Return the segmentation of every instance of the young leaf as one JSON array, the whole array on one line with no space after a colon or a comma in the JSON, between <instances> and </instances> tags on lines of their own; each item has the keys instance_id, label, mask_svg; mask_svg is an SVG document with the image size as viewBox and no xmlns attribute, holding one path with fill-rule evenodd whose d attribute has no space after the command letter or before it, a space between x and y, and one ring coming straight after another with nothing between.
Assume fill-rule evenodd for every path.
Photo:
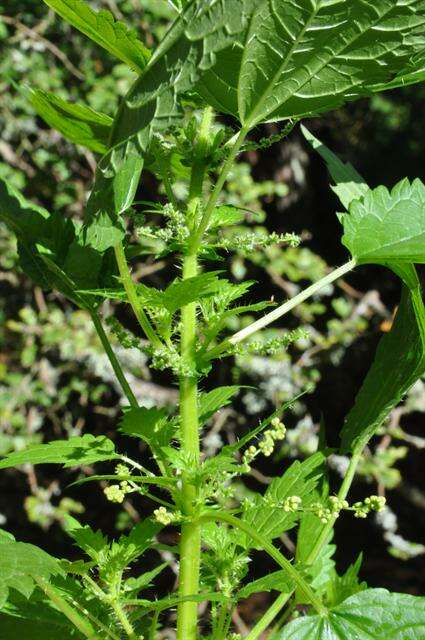
<instances>
[{"instance_id":1,"label":"young leaf","mask_svg":"<svg viewBox=\"0 0 425 640\"><path fill-rule=\"evenodd\" d=\"M290 592L293 590L294 586L288 578L287 572L283 570L279 570L271 573L263 577L249 583L239 590L237 596L238 600L240 599L247 598L254 593L264 592L268 592L273 590L281 592Z\"/></svg>"},{"instance_id":2,"label":"young leaf","mask_svg":"<svg viewBox=\"0 0 425 640\"><path fill-rule=\"evenodd\" d=\"M64 518L65 530L70 537L75 541L78 547L82 550L91 558L95 561L98 562L101 556L109 546L108 540L105 537L100 530L94 531L87 525L82 525L73 517L68 514Z\"/></svg>"},{"instance_id":3,"label":"young leaf","mask_svg":"<svg viewBox=\"0 0 425 640\"><path fill-rule=\"evenodd\" d=\"M208 272L192 277L183 280L176 280L170 285L166 289L163 293L161 303L167 308L170 313L174 313L179 309L193 302L210 296L220 290L220 281L217 277L217 272Z\"/></svg>"},{"instance_id":4,"label":"young leaf","mask_svg":"<svg viewBox=\"0 0 425 640\"><path fill-rule=\"evenodd\" d=\"M328 616L306 616L290 622L278 636L278 640L352 640L356 638L379 640L417 638L425 635L425 598L417 597L405 594L391 593L384 589L368 589L349 598L329 611Z\"/></svg>"},{"instance_id":5,"label":"young leaf","mask_svg":"<svg viewBox=\"0 0 425 640\"><path fill-rule=\"evenodd\" d=\"M168 420L167 413L165 409L139 407L125 409L119 424L119 430L128 435L140 438L153 448L161 448L167 446L173 436L174 430L174 424Z\"/></svg>"},{"instance_id":6,"label":"young leaf","mask_svg":"<svg viewBox=\"0 0 425 640\"><path fill-rule=\"evenodd\" d=\"M36 585L34 578L41 578L48 580L53 576L64 575L59 563L56 559L46 553L37 547L33 545L25 543L0 539L0 610L7 601L10 589L14 589L27 598L30 597Z\"/></svg>"},{"instance_id":7,"label":"young leaf","mask_svg":"<svg viewBox=\"0 0 425 640\"><path fill-rule=\"evenodd\" d=\"M152 570L148 572L144 573L139 576L135 578L128 578L125 582L122 589L126 592L132 592L133 596L137 593L150 587L153 581L163 570L169 566L169 562L164 562L156 567Z\"/></svg>"},{"instance_id":8,"label":"young leaf","mask_svg":"<svg viewBox=\"0 0 425 640\"><path fill-rule=\"evenodd\" d=\"M350 565L344 574L340 576L335 572L327 586L326 600L328 605L332 607L336 606L351 596L367 589L367 585L366 582L360 582L358 575L362 564L362 553L360 553L356 561L353 565Z\"/></svg>"},{"instance_id":9,"label":"young leaf","mask_svg":"<svg viewBox=\"0 0 425 640\"><path fill-rule=\"evenodd\" d=\"M88 465L102 461L118 459L119 457L115 452L114 443L105 436L100 436L96 437L90 434L86 434L81 437L73 437L68 440L59 440L44 444L39 444L31 446L21 451L13 452L8 455L0 461L0 469L4 469L27 463L34 464L62 464L65 468L75 466Z\"/></svg>"},{"instance_id":10,"label":"young leaf","mask_svg":"<svg viewBox=\"0 0 425 640\"><path fill-rule=\"evenodd\" d=\"M123 23L115 20L113 16L109 11L103 10L96 12L83 0L44 0L45 3L70 24L99 45L127 64L137 72L143 71L150 57L150 52L137 37L135 32L131 30Z\"/></svg>"},{"instance_id":11,"label":"young leaf","mask_svg":"<svg viewBox=\"0 0 425 640\"><path fill-rule=\"evenodd\" d=\"M425 373L425 308L422 300L420 288L412 291L403 286L402 298L390 332L385 335L379 343L374 361L356 398L355 403L347 417L341 433L341 450L347 452L361 449L373 435L391 411L399 402L412 385Z\"/></svg>"},{"instance_id":12,"label":"young leaf","mask_svg":"<svg viewBox=\"0 0 425 640\"><path fill-rule=\"evenodd\" d=\"M344 228L343 244L347 247L358 263L374 263L387 264L391 262L425 263L425 186L418 178L411 183L405 178L394 186L390 193L384 186L368 191L363 199L354 201L350 205L348 214L341 214L340 219Z\"/></svg>"},{"instance_id":13,"label":"young leaf","mask_svg":"<svg viewBox=\"0 0 425 640\"><path fill-rule=\"evenodd\" d=\"M283 501L292 496L300 496L303 508L314 501L314 490L321 475L324 458L323 454L316 453L302 462L294 461L281 478L275 478L269 486L263 496L257 495L245 511L243 518L254 529L264 537L274 539L294 526L300 515L295 512L286 512L283 508ZM252 547L252 541L247 537L247 545Z\"/></svg>"},{"instance_id":14,"label":"young leaf","mask_svg":"<svg viewBox=\"0 0 425 640\"><path fill-rule=\"evenodd\" d=\"M98 112L85 105L71 103L64 100L51 93L35 89L29 91L31 103L40 117L50 126L58 131L68 140L75 144L79 144L98 153L106 153L108 146L108 141L111 131L112 119L108 116Z\"/></svg>"},{"instance_id":15,"label":"young leaf","mask_svg":"<svg viewBox=\"0 0 425 640\"><path fill-rule=\"evenodd\" d=\"M236 385L228 386L218 387L209 392L200 394L198 403L199 405L199 421L201 425L208 421L211 416L222 407L227 405L232 397L239 391L241 387Z\"/></svg>"}]
</instances>

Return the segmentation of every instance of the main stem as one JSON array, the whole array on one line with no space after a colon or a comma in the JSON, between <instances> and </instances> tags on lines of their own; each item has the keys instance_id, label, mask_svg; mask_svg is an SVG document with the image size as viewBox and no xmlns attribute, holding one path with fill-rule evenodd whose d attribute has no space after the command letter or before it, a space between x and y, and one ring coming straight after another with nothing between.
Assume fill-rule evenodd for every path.
<instances>
[{"instance_id":1,"label":"main stem","mask_svg":"<svg viewBox=\"0 0 425 640\"><path fill-rule=\"evenodd\" d=\"M182 509L184 514L193 520L182 525L180 543L179 597L184 598L198 593L201 549L201 526L198 519L194 518L198 497L198 489L184 473L182 479ZM196 469L200 462L200 443L197 396L198 392L197 377L193 374L180 377L181 450ZM208 135L212 114L208 108L204 113L197 144L200 159L193 164L187 211L187 223L192 232L195 228L198 209L201 201L203 184L205 173L205 165L202 156L208 143ZM182 362L193 373L196 368L196 335L197 323L196 316L197 306L195 302L183 307L181 318L181 342L180 346ZM187 600L179 604L177 614L177 640L197 640L197 602ZM183 280L196 276L198 272L198 245L194 244L188 251L183 260Z\"/></svg>"}]
</instances>

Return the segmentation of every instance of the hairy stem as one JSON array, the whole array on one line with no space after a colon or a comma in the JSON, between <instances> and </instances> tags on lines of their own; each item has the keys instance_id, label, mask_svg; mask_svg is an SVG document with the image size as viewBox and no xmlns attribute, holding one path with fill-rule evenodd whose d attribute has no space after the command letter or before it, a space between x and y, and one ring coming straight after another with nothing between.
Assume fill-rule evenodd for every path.
<instances>
[{"instance_id":1,"label":"hairy stem","mask_svg":"<svg viewBox=\"0 0 425 640\"><path fill-rule=\"evenodd\" d=\"M43 579L38 577L34 577L35 581L49 599L57 608L76 628L83 636L90 640L101 640L101 637L97 635L96 631L88 620L80 615L60 594L57 589Z\"/></svg>"},{"instance_id":2,"label":"hairy stem","mask_svg":"<svg viewBox=\"0 0 425 640\"><path fill-rule=\"evenodd\" d=\"M353 259L346 263L331 272L317 282L313 284L289 300L261 318L232 336L227 342L233 345L238 343L244 340L251 335L264 328L287 313L294 308L317 292L322 288L336 280L354 268L356 264L355 260Z\"/></svg>"},{"instance_id":3,"label":"hairy stem","mask_svg":"<svg viewBox=\"0 0 425 640\"><path fill-rule=\"evenodd\" d=\"M122 283L126 292L130 304L137 319L145 334L153 346L157 347L161 347L161 342L154 329L150 321L142 307L139 301L135 285L131 276L124 250L122 243L118 243L114 248L117 263Z\"/></svg>"},{"instance_id":4,"label":"hairy stem","mask_svg":"<svg viewBox=\"0 0 425 640\"><path fill-rule=\"evenodd\" d=\"M135 633L133 628L124 610L118 600L111 600L111 606L114 611L116 616L120 623L129 640L139 640L139 636Z\"/></svg>"},{"instance_id":5,"label":"hairy stem","mask_svg":"<svg viewBox=\"0 0 425 640\"><path fill-rule=\"evenodd\" d=\"M248 132L247 129L242 128L237 137L222 168L216 183L207 203L200 223L192 239L192 249L197 250L204 234L208 227L209 222L228 175L241 148Z\"/></svg>"},{"instance_id":6,"label":"hairy stem","mask_svg":"<svg viewBox=\"0 0 425 640\"><path fill-rule=\"evenodd\" d=\"M103 328L99 315L95 310L91 310L90 314L97 333L99 337L118 381L131 407L137 408L138 404L137 400L126 378L122 368L114 352L107 336Z\"/></svg>"},{"instance_id":7,"label":"hairy stem","mask_svg":"<svg viewBox=\"0 0 425 640\"><path fill-rule=\"evenodd\" d=\"M225 512L221 512L217 511L210 514L202 514L202 520L207 521L219 521L227 523L234 527L243 531L276 561L277 564L282 567L287 574L289 579L294 583L295 587L301 591L319 614L326 615L327 610L320 600L309 585L286 557L271 543L248 524L242 520Z\"/></svg>"},{"instance_id":8,"label":"hairy stem","mask_svg":"<svg viewBox=\"0 0 425 640\"><path fill-rule=\"evenodd\" d=\"M197 323L196 316L197 306L195 302L184 306L181 313L181 341L180 345L182 361L191 373L180 377L179 385L180 389L181 447L182 452L191 460L191 464L196 468L200 461L200 442L197 398L198 392L196 370L196 335ZM199 521L195 519L182 525L180 544L179 597L183 598L199 593L200 556L201 552L201 529ZM202 155L206 150L208 132L211 119L211 110L206 110L201 124L200 133L197 143L198 159L192 169L187 215L188 226L193 229L196 222L196 214L201 200L205 169L205 165ZM185 600L179 604L177 614L177 640L197 640L197 602ZM182 509L185 516L194 516L198 496L198 490L184 473L182 479ZM183 257L183 280L198 275L197 245Z\"/></svg>"}]
</instances>

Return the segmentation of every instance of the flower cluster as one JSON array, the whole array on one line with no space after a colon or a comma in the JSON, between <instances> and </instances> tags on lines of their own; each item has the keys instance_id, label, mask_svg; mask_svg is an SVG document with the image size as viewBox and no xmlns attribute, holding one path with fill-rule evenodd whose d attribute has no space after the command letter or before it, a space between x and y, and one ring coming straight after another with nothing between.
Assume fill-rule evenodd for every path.
<instances>
[{"instance_id":1,"label":"flower cluster","mask_svg":"<svg viewBox=\"0 0 425 640\"><path fill-rule=\"evenodd\" d=\"M299 496L295 495L289 497L285 499L283 506L283 510L286 512L294 513L294 512L298 511L302 504L302 498Z\"/></svg>"},{"instance_id":2,"label":"flower cluster","mask_svg":"<svg viewBox=\"0 0 425 640\"><path fill-rule=\"evenodd\" d=\"M244 452L242 461L247 473L250 469L250 465L257 455L261 453L267 457L271 456L274 450L276 442L285 439L286 427L276 415L271 421L271 427L265 431L262 438L257 446L252 445Z\"/></svg>"},{"instance_id":3,"label":"flower cluster","mask_svg":"<svg viewBox=\"0 0 425 640\"><path fill-rule=\"evenodd\" d=\"M287 233L281 234L274 232L268 234L263 232L254 232L239 234L233 234L232 236L223 238L220 241L219 246L226 250L236 250L240 253L250 253L256 250L263 249L275 245L287 244L292 247L297 247L300 243L300 237L292 233Z\"/></svg>"},{"instance_id":4,"label":"flower cluster","mask_svg":"<svg viewBox=\"0 0 425 640\"><path fill-rule=\"evenodd\" d=\"M115 316L112 315L107 318L106 322L111 331L115 336L120 344L126 349L137 348L141 348L141 343L140 339L135 336L130 332L122 326L122 325L119 321Z\"/></svg>"},{"instance_id":5,"label":"flower cluster","mask_svg":"<svg viewBox=\"0 0 425 640\"><path fill-rule=\"evenodd\" d=\"M163 506L154 509L153 514L156 521L165 526L170 525L171 523L179 521L181 518L181 512L176 512L174 513L168 510Z\"/></svg>"},{"instance_id":6,"label":"flower cluster","mask_svg":"<svg viewBox=\"0 0 425 640\"><path fill-rule=\"evenodd\" d=\"M382 511L385 505L385 498L373 495L368 497L362 502L357 502L350 506L346 499L341 499L336 496L330 496L325 504L317 502L312 504L310 508L313 513L318 517L323 524L325 524L338 517L343 509L353 511L356 518L366 518L371 511Z\"/></svg>"},{"instance_id":7,"label":"flower cluster","mask_svg":"<svg viewBox=\"0 0 425 640\"><path fill-rule=\"evenodd\" d=\"M357 502L353 504L354 516L357 518L366 518L368 514L372 511L379 512L383 510L385 506L386 502L385 497L375 496L377 495L373 495L368 497L362 502Z\"/></svg>"},{"instance_id":8,"label":"flower cluster","mask_svg":"<svg viewBox=\"0 0 425 640\"><path fill-rule=\"evenodd\" d=\"M108 501L118 503L122 503L124 499L127 494L135 491L136 487L131 484L126 480L122 480L119 484L114 484L110 485L104 489L104 493ZM130 471L126 465L118 464L115 469L115 473L119 476L125 475L129 475Z\"/></svg>"},{"instance_id":9,"label":"flower cluster","mask_svg":"<svg viewBox=\"0 0 425 640\"><path fill-rule=\"evenodd\" d=\"M310 334L305 328L298 328L294 330L287 332L282 336L270 338L265 340L252 340L246 343L238 343L232 346L229 350L229 352L235 355L243 355L254 354L264 356L270 356L275 355L287 348L292 344L300 340L308 339Z\"/></svg>"}]
</instances>

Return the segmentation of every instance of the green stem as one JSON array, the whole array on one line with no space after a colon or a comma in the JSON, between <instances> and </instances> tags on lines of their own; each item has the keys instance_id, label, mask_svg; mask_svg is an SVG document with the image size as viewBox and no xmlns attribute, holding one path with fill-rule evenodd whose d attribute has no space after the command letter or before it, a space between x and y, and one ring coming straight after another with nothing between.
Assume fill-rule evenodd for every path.
<instances>
[{"instance_id":1,"label":"green stem","mask_svg":"<svg viewBox=\"0 0 425 640\"><path fill-rule=\"evenodd\" d=\"M251 335L264 328L290 311L304 301L316 293L325 286L331 283L350 271L355 267L356 263L354 258L331 272L317 282L313 284L289 300L261 318L232 336L227 342L233 345L238 343L244 340Z\"/></svg>"},{"instance_id":2,"label":"green stem","mask_svg":"<svg viewBox=\"0 0 425 640\"><path fill-rule=\"evenodd\" d=\"M117 618L129 639L130 640L139 640L139 636L135 633L133 628L124 610L118 600L112 600L110 603L115 613Z\"/></svg>"},{"instance_id":3,"label":"green stem","mask_svg":"<svg viewBox=\"0 0 425 640\"><path fill-rule=\"evenodd\" d=\"M82 617L59 593L55 588L40 577L34 577L35 581L49 599L56 607L78 630L82 635L90 640L102 640L100 638L91 624L87 619Z\"/></svg>"},{"instance_id":4,"label":"green stem","mask_svg":"<svg viewBox=\"0 0 425 640\"><path fill-rule=\"evenodd\" d=\"M114 352L107 336L103 328L99 315L95 310L91 310L90 314L96 330L105 351L119 383L123 391L129 402L130 406L137 408L138 404L137 400L126 378L122 368Z\"/></svg>"},{"instance_id":5,"label":"green stem","mask_svg":"<svg viewBox=\"0 0 425 640\"><path fill-rule=\"evenodd\" d=\"M292 594L285 593L281 593L267 610L264 615L260 618L256 624L251 630L249 634L243 640L255 640L260 637L262 633L266 630L288 601Z\"/></svg>"},{"instance_id":6,"label":"green stem","mask_svg":"<svg viewBox=\"0 0 425 640\"><path fill-rule=\"evenodd\" d=\"M140 303L137 294L136 288L130 273L124 250L122 243L118 243L114 248L117 263L122 283L127 294L128 300L141 327L153 346L157 347L161 347L161 342Z\"/></svg>"},{"instance_id":7,"label":"green stem","mask_svg":"<svg viewBox=\"0 0 425 640\"><path fill-rule=\"evenodd\" d=\"M287 574L289 578L304 595L320 615L327 615L327 610L310 586L299 573L292 564L277 548L254 529L246 522L227 513L217 511L210 514L203 514L201 520L208 521L219 521L227 523L234 527L243 531L276 561L276 563L282 567Z\"/></svg>"},{"instance_id":8,"label":"green stem","mask_svg":"<svg viewBox=\"0 0 425 640\"><path fill-rule=\"evenodd\" d=\"M180 389L181 449L185 456L191 460L191 464L195 468L200 464L200 442L197 398L198 390L196 372L196 333L197 325L196 316L197 306L195 302L182 307L181 318L181 340L180 345L182 362L194 373L180 377L179 385ZM199 582L201 543L201 527L199 522L194 516L199 490L190 481L186 474L182 474L182 510L184 515L192 517L190 521L182 525L180 543L179 597L184 598L190 595L196 595L199 591ZM211 122L212 114L210 110L205 110L197 143L198 159L192 169L187 215L188 225L193 228L196 223L196 214L201 198L206 166L203 156L207 148L208 129ZM197 602L185 600L179 604L177 614L177 640L197 640ZM197 245L183 257L183 280L198 275Z\"/></svg>"},{"instance_id":9,"label":"green stem","mask_svg":"<svg viewBox=\"0 0 425 640\"><path fill-rule=\"evenodd\" d=\"M271 623L288 601L294 592L292 591L288 593L282 593L269 608L244 640L257 640L263 632ZM338 497L342 500L346 499L355 475L356 470L363 451L363 445L353 453L350 463L338 493ZM312 564L317 558L323 546L326 542L335 524L336 518L332 518L325 526L322 530L306 560L306 564Z\"/></svg>"},{"instance_id":10,"label":"green stem","mask_svg":"<svg viewBox=\"0 0 425 640\"><path fill-rule=\"evenodd\" d=\"M242 128L236 138L233 146L231 149L223 166L217 181L206 205L200 224L193 237L191 246L193 251L199 248L203 235L207 229L211 217L228 175L241 148L249 129Z\"/></svg>"}]
</instances>

